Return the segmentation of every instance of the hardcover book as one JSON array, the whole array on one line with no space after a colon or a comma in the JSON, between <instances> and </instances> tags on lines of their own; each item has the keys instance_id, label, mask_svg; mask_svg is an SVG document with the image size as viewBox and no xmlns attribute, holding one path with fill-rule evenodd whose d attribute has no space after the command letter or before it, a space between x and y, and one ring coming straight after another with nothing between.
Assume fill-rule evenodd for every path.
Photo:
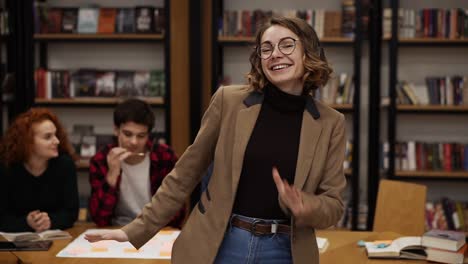
<instances>
[{"instance_id":1,"label":"hardcover book","mask_svg":"<svg viewBox=\"0 0 468 264\"><path fill-rule=\"evenodd\" d=\"M18 242L0 241L0 251L46 251L51 247L52 243L52 241L46 240L41 240L37 241L28 241Z\"/></svg>"},{"instance_id":2,"label":"hardcover book","mask_svg":"<svg viewBox=\"0 0 468 264\"><path fill-rule=\"evenodd\" d=\"M442 263L460 264L464 263L464 255L466 254L467 250L467 246L465 243L465 245L461 247L458 251L451 251L442 249L432 248L428 248L426 249L427 255L427 260Z\"/></svg>"},{"instance_id":3,"label":"hardcover book","mask_svg":"<svg viewBox=\"0 0 468 264\"><path fill-rule=\"evenodd\" d=\"M163 34L165 31L165 12L164 8L159 7L155 7L153 12L154 16L153 15L153 20L154 26L153 24L154 32L154 33L159 34Z\"/></svg>"},{"instance_id":4,"label":"hardcover book","mask_svg":"<svg viewBox=\"0 0 468 264\"><path fill-rule=\"evenodd\" d=\"M150 75L149 71L136 71L134 74L134 86L135 92L134 90L134 95L141 96L146 96L148 95L149 85Z\"/></svg>"},{"instance_id":5,"label":"hardcover book","mask_svg":"<svg viewBox=\"0 0 468 264\"><path fill-rule=\"evenodd\" d=\"M134 33L135 31L135 24L134 26L135 18L135 10L132 8L119 8L117 12L116 23L116 33Z\"/></svg>"},{"instance_id":6,"label":"hardcover book","mask_svg":"<svg viewBox=\"0 0 468 264\"><path fill-rule=\"evenodd\" d=\"M98 25L99 12L99 8L95 7L80 7L78 13L78 33L85 34L93 34L97 33Z\"/></svg>"},{"instance_id":7,"label":"hardcover book","mask_svg":"<svg viewBox=\"0 0 468 264\"><path fill-rule=\"evenodd\" d=\"M49 8L47 12L47 21L43 28L43 32L41 33L59 33L61 32L62 20L62 10L58 8Z\"/></svg>"},{"instance_id":8,"label":"hardcover book","mask_svg":"<svg viewBox=\"0 0 468 264\"><path fill-rule=\"evenodd\" d=\"M116 75L116 96L121 96L126 97L135 95L134 84L134 79L133 81L134 76L134 72L130 71L118 71Z\"/></svg>"},{"instance_id":9,"label":"hardcover book","mask_svg":"<svg viewBox=\"0 0 468 264\"><path fill-rule=\"evenodd\" d=\"M96 87L96 96L105 97L111 97L115 95L115 72L110 71L108 72L98 72L97 74Z\"/></svg>"},{"instance_id":10,"label":"hardcover book","mask_svg":"<svg viewBox=\"0 0 468 264\"><path fill-rule=\"evenodd\" d=\"M137 33L152 33L153 31L153 8L151 7L136 7L135 10L135 28Z\"/></svg>"},{"instance_id":11,"label":"hardcover book","mask_svg":"<svg viewBox=\"0 0 468 264\"><path fill-rule=\"evenodd\" d=\"M165 80L164 71L162 70L152 70L150 73L149 84L148 89L148 96L153 97L161 96L164 97L165 95Z\"/></svg>"},{"instance_id":12,"label":"hardcover book","mask_svg":"<svg viewBox=\"0 0 468 264\"><path fill-rule=\"evenodd\" d=\"M98 32L102 34L111 34L115 32L116 18L117 10L114 8L101 8L100 10L99 17Z\"/></svg>"},{"instance_id":13,"label":"hardcover book","mask_svg":"<svg viewBox=\"0 0 468 264\"><path fill-rule=\"evenodd\" d=\"M77 32L78 11L78 9L76 8L64 8L63 10L62 23L62 33L68 33L73 34Z\"/></svg>"},{"instance_id":14,"label":"hardcover book","mask_svg":"<svg viewBox=\"0 0 468 264\"><path fill-rule=\"evenodd\" d=\"M79 97L93 96L95 95L96 83L96 71L94 70L80 70L76 72L75 72L72 77L72 86L71 90L73 90L72 93L74 96Z\"/></svg>"},{"instance_id":15,"label":"hardcover book","mask_svg":"<svg viewBox=\"0 0 468 264\"><path fill-rule=\"evenodd\" d=\"M443 249L447 250L456 251L460 249L465 243L465 233L461 232L446 230L442 230L434 229L425 233L422 238L422 245L427 247Z\"/></svg>"}]
</instances>

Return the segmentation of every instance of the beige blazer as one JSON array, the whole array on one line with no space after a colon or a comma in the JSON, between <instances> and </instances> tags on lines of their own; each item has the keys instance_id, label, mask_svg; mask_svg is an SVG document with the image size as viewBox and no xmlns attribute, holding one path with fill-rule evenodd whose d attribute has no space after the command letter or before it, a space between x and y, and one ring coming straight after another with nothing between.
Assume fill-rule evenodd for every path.
<instances>
[{"instance_id":1,"label":"beige blazer","mask_svg":"<svg viewBox=\"0 0 468 264\"><path fill-rule=\"evenodd\" d=\"M230 217L242 168L245 149L257 119L263 100L263 94L252 90L249 86L229 86L220 88L214 95L202 120L201 127L195 140L186 150L153 197L151 202L144 207L141 215L123 228L131 243L138 249L166 225L183 204L201 179L210 163L214 160L213 173L206 191L202 194L199 202L192 212L173 248L172 263L213 263L223 239ZM292 232L292 253L294 263L319 263L319 258L315 237L315 228L326 228L336 223L340 218L344 210L341 194L347 184L343 172L343 164L345 149L345 128L343 115L310 97L307 101L303 116L297 165L294 185L304 192L303 201L309 212L305 218L309 226L303 227L295 226L295 219L291 216Z\"/></svg>"}]
</instances>

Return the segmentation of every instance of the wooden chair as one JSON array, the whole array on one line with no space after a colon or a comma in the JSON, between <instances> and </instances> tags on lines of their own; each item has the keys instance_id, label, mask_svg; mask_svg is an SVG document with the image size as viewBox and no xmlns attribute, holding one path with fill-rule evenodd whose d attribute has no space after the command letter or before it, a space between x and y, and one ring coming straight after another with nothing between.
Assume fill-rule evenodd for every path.
<instances>
[{"instance_id":1,"label":"wooden chair","mask_svg":"<svg viewBox=\"0 0 468 264\"><path fill-rule=\"evenodd\" d=\"M390 180L381 180L380 182L376 206L373 229L378 232L391 231L407 236L420 236L424 233L425 223L425 208L427 187L423 185L403 182Z\"/></svg>"}]
</instances>

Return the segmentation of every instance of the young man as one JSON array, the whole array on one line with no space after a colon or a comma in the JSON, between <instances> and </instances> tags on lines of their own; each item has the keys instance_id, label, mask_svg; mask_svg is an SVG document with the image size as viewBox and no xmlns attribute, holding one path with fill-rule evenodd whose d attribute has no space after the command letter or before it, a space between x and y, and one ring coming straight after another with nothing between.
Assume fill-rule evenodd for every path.
<instances>
[{"instance_id":1,"label":"young man","mask_svg":"<svg viewBox=\"0 0 468 264\"><path fill-rule=\"evenodd\" d=\"M114 111L114 133L117 138L116 144L111 144L103 148L91 159L89 171L90 175L91 195L89 206L91 218L99 226L117 225L122 226L132 221L141 211L144 205L149 202L161 184L164 178L173 168L178 159L171 148L164 144L153 143L149 139L149 135L154 125L155 117L150 106L143 101L136 99L129 99L119 104ZM185 210L183 207L168 225L180 228L185 216Z\"/></svg>"}]
</instances>

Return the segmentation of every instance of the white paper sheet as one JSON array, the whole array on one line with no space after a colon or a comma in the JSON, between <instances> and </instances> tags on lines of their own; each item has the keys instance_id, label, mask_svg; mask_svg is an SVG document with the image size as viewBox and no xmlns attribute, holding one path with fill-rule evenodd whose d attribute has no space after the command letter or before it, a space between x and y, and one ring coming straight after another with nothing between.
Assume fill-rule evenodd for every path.
<instances>
[{"instance_id":1,"label":"white paper sheet","mask_svg":"<svg viewBox=\"0 0 468 264\"><path fill-rule=\"evenodd\" d=\"M175 240L181 231L173 230L165 230L161 231L137 251L129 242L119 242L111 240L107 240L91 243L84 239L84 234L94 232L103 231L103 229L88 229L58 253L56 257L87 258L124 258L147 259L170 259L172 247Z\"/></svg>"}]
</instances>

